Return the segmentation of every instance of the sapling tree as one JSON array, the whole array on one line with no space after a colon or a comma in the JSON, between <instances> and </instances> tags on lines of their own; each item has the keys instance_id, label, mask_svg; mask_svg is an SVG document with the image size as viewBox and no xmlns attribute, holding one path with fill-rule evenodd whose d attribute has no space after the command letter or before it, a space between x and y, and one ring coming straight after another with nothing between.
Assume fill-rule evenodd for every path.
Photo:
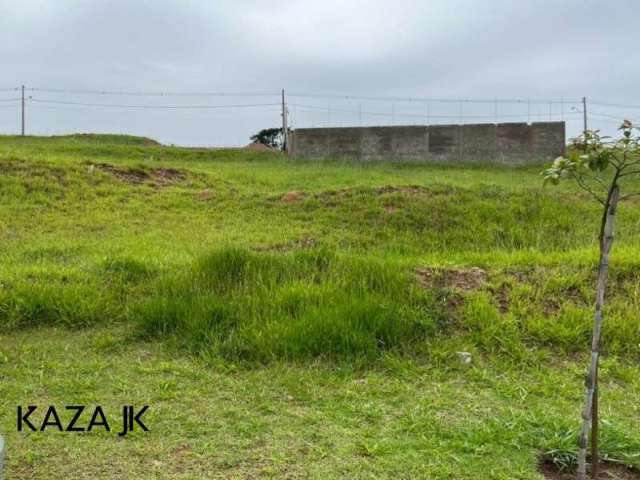
<instances>
[{"instance_id":1,"label":"sapling tree","mask_svg":"<svg viewBox=\"0 0 640 480\"><path fill-rule=\"evenodd\" d=\"M586 480L586 462L589 433L591 429L591 473L594 479L598 474L598 372L606 288L610 254L614 236L614 224L618 203L640 193L627 190L633 185L630 181L633 177L640 178L640 138L636 132L637 128L629 120L625 120L619 128L621 135L615 139L599 135L599 131L585 131L583 135L574 140L568 155L556 159L550 168L543 172L544 181L556 184L565 179L573 181L603 207L599 233L599 256L591 348L591 354L585 383L586 389L581 428L579 434L579 443L577 479Z\"/></svg>"}]
</instances>

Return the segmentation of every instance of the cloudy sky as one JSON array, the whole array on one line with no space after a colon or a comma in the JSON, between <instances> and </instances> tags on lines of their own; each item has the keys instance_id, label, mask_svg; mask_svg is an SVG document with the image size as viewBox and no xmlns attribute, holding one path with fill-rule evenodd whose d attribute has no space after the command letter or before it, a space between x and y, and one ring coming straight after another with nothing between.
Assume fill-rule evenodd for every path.
<instances>
[{"instance_id":1,"label":"cloudy sky","mask_svg":"<svg viewBox=\"0 0 640 480\"><path fill-rule=\"evenodd\" d=\"M19 92L7 90L24 84L27 88L27 132L35 134L52 134L82 131L117 132L150 136L164 142L186 145L243 145L259 128L279 125L278 91L285 88L294 127L335 125L400 124L558 120L568 120L569 134L575 134L581 126L580 98L588 97L591 125L611 130L621 116L640 118L640 63L637 0L600 1L592 0L274 0L269 2L256 0L0 0L0 133L16 133L19 128L19 103L11 101ZM237 95L129 95L133 93L221 93ZM624 109L605 104L622 104Z\"/></svg>"}]
</instances>

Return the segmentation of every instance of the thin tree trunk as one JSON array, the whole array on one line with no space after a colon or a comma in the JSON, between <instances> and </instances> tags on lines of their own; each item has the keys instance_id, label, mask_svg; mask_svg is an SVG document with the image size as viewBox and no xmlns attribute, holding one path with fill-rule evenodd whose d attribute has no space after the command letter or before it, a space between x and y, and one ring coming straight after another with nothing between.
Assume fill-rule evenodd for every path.
<instances>
[{"instance_id":1,"label":"thin tree trunk","mask_svg":"<svg viewBox=\"0 0 640 480\"><path fill-rule=\"evenodd\" d=\"M592 410L591 439L591 476L593 479L597 479L599 472L599 454L598 450L599 422L599 413L598 409L599 395L598 374L599 368L597 368L594 380L594 386Z\"/></svg>"},{"instance_id":2,"label":"thin tree trunk","mask_svg":"<svg viewBox=\"0 0 640 480\"><path fill-rule=\"evenodd\" d=\"M602 311L604 304L610 253L613 240L614 224L616 211L619 198L619 188L616 177L609 193L605 212L600 245L600 256L596 292L596 299L590 361L586 381L585 403L582 415L582 425L579 437L579 445L577 479L586 480L586 461L589 431L592 424L592 418L595 393L597 386L597 376L599 360L600 341L603 317ZM597 455L597 438L592 438L595 442ZM591 460L597 463L597 458ZM592 434L597 433L597 428Z\"/></svg>"}]
</instances>

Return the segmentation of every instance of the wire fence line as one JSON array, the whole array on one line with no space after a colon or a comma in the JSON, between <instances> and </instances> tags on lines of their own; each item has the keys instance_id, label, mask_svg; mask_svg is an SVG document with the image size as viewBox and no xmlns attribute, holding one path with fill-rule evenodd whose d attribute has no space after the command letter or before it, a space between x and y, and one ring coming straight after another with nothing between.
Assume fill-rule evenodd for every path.
<instances>
[{"instance_id":1,"label":"wire fence line","mask_svg":"<svg viewBox=\"0 0 640 480\"><path fill-rule=\"evenodd\" d=\"M414 96L370 95L294 91L289 92L264 90L246 91L161 91L126 89L96 89L29 87L0 87L0 133L8 133L26 121L29 133L38 133L43 130L44 117L29 115L29 111L76 112L83 117L75 120L62 114L56 118L56 131L65 129L65 122L91 130L91 124L99 119L126 126L127 117L105 117L107 111L159 111L173 112L184 111L219 112L217 118L240 119L238 128L251 129L246 137L262 128L282 125L282 114L286 113L289 128L364 126L452 124L552 121L566 121L568 136L575 136L584 129L584 106L588 104L587 113L588 128L610 130L625 118L639 124L633 117L640 117L638 104L601 100L585 101L580 98L457 98ZM241 121L249 115L254 119L254 123ZM137 116L138 126L145 120ZM10 115L13 108L19 118ZM81 112L97 111L87 116ZM190 121L187 117L182 116L180 121ZM195 116L192 121L198 121L203 117Z\"/></svg>"},{"instance_id":2,"label":"wire fence line","mask_svg":"<svg viewBox=\"0 0 640 480\"><path fill-rule=\"evenodd\" d=\"M427 117L432 118L459 118L460 114L432 114L428 113L422 114L395 112L378 112L359 110L353 110L320 106L316 105L309 105L293 103L294 104L287 104L291 107L310 110L318 110L358 114L391 117L389 116L412 117L423 119ZM500 117L515 118L520 118L526 115L533 117L547 117L548 113L530 113L526 114L516 114L512 115L506 114L501 114ZM496 116L495 112L486 114L463 114L463 118L492 118ZM582 113L579 111L572 112L568 112L565 114L575 114Z\"/></svg>"}]
</instances>

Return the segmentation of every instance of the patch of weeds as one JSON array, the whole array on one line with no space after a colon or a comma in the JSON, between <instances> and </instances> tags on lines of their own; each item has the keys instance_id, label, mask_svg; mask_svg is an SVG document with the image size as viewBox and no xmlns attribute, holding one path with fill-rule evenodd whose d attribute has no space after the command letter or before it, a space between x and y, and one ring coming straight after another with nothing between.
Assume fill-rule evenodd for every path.
<instances>
[{"instance_id":1,"label":"patch of weeds","mask_svg":"<svg viewBox=\"0 0 640 480\"><path fill-rule=\"evenodd\" d=\"M7 329L39 325L50 325L54 324L71 327L79 327L91 325L101 321L109 321L122 317L121 309L108 292L102 292L94 285L73 283L61 285L55 283L34 281L36 282L20 282L0 290L0 328Z\"/></svg>"},{"instance_id":2,"label":"patch of weeds","mask_svg":"<svg viewBox=\"0 0 640 480\"><path fill-rule=\"evenodd\" d=\"M105 274L120 282L127 283L137 283L149 279L154 276L157 272L146 264L140 261L130 258L110 258L103 262L102 267Z\"/></svg>"},{"instance_id":3,"label":"patch of weeds","mask_svg":"<svg viewBox=\"0 0 640 480\"><path fill-rule=\"evenodd\" d=\"M264 362L279 359L290 359L375 357L384 351L409 349L436 331L439 314L436 303L429 294L414 286L409 276L402 269L372 261L337 258L327 250L313 250L288 254L260 254L238 247L225 247L196 260L191 271L155 287L157 295L142 303L135 316L143 333L149 335L174 335L194 350L209 349L227 358Z\"/></svg>"}]
</instances>

